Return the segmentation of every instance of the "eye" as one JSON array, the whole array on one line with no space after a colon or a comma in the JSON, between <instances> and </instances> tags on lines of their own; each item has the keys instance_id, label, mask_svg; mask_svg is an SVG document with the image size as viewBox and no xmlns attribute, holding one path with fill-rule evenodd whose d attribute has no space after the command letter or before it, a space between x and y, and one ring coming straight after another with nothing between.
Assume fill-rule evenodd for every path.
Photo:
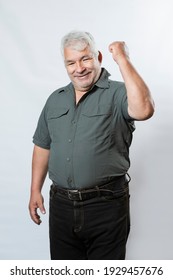
<instances>
[{"instance_id":1,"label":"eye","mask_svg":"<svg viewBox=\"0 0 173 280\"><path fill-rule=\"evenodd\" d=\"M65 65L68 66L72 66L76 63L73 61L65 61Z\"/></svg>"},{"instance_id":2,"label":"eye","mask_svg":"<svg viewBox=\"0 0 173 280\"><path fill-rule=\"evenodd\" d=\"M74 65L74 62L70 62L65 65L70 66Z\"/></svg>"},{"instance_id":3,"label":"eye","mask_svg":"<svg viewBox=\"0 0 173 280\"><path fill-rule=\"evenodd\" d=\"M91 57L87 57L83 58L84 63L86 60L86 62L92 59Z\"/></svg>"}]
</instances>

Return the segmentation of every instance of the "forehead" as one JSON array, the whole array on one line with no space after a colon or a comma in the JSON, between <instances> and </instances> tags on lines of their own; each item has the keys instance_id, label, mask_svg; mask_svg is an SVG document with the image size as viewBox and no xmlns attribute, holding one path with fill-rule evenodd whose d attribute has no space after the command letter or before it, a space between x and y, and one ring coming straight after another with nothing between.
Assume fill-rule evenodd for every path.
<instances>
[{"instance_id":1,"label":"forehead","mask_svg":"<svg viewBox=\"0 0 173 280\"><path fill-rule=\"evenodd\" d=\"M82 50L77 50L73 47L68 47L64 48L64 57L65 61L70 60L77 60L83 57L84 56L91 56L92 54L92 53L89 47L88 46L86 47Z\"/></svg>"}]
</instances>

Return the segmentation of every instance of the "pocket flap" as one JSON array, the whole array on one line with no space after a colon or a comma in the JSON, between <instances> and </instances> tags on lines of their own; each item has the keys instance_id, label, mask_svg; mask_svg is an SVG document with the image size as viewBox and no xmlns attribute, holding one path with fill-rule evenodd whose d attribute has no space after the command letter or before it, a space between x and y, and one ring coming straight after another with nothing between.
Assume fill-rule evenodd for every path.
<instances>
[{"instance_id":1,"label":"pocket flap","mask_svg":"<svg viewBox=\"0 0 173 280\"><path fill-rule=\"evenodd\" d=\"M69 110L69 108L61 107L60 107L55 110L50 111L52 112L48 112L48 120L53 119L55 119L67 114Z\"/></svg>"},{"instance_id":2,"label":"pocket flap","mask_svg":"<svg viewBox=\"0 0 173 280\"><path fill-rule=\"evenodd\" d=\"M104 105L100 105L94 108L89 108L83 112L83 115L90 117L95 116L107 115L111 115L112 114L111 107L111 106Z\"/></svg>"}]
</instances>

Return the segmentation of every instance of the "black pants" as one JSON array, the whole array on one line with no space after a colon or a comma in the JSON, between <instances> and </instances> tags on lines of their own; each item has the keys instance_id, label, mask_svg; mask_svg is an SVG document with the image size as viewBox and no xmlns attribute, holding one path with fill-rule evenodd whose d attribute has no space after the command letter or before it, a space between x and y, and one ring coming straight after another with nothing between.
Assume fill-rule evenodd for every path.
<instances>
[{"instance_id":1,"label":"black pants","mask_svg":"<svg viewBox=\"0 0 173 280\"><path fill-rule=\"evenodd\" d=\"M130 227L129 208L129 194L128 183L124 183L117 191L117 185L115 188L114 195L102 195L97 197L82 201L69 200L68 198L56 192L56 187L52 186L50 193L50 216L49 220L50 240L50 245L51 259L54 260L111 260L121 260L125 259L126 245Z\"/></svg>"}]
</instances>

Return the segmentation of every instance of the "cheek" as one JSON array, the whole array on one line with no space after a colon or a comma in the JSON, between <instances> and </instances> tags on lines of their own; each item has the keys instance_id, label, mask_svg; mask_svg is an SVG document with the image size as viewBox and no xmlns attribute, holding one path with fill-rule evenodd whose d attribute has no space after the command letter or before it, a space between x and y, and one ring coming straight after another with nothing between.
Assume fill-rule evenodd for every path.
<instances>
[{"instance_id":1,"label":"cheek","mask_svg":"<svg viewBox=\"0 0 173 280\"><path fill-rule=\"evenodd\" d=\"M74 72L75 68L72 64L71 66L65 66L67 73L70 74Z\"/></svg>"},{"instance_id":2,"label":"cheek","mask_svg":"<svg viewBox=\"0 0 173 280\"><path fill-rule=\"evenodd\" d=\"M66 68L68 76L72 76L72 75L74 71L72 69L68 69Z\"/></svg>"},{"instance_id":3,"label":"cheek","mask_svg":"<svg viewBox=\"0 0 173 280\"><path fill-rule=\"evenodd\" d=\"M100 69L100 64L96 62L94 64L90 66L90 70L91 69L96 72Z\"/></svg>"}]
</instances>

